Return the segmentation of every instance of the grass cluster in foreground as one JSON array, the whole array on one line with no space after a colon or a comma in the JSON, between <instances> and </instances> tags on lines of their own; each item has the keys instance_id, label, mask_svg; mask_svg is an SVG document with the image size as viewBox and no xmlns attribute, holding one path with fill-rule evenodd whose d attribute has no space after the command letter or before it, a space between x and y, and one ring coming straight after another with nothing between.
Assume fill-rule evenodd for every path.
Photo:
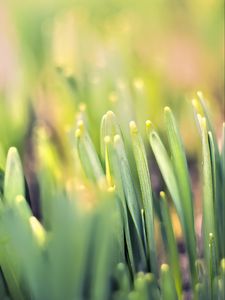
<instances>
[{"instance_id":1,"label":"grass cluster in foreground","mask_svg":"<svg viewBox=\"0 0 225 300\"><path fill-rule=\"evenodd\" d=\"M213 127L202 94L198 93L198 98L192 102L202 146L201 164L202 197L202 228L201 237L197 243L195 225L194 202L185 152L175 118L170 108L166 107L164 111L166 141L162 138L149 120L146 121L146 137L141 136L134 121L130 122L130 137L125 136L121 130L114 113L110 111L103 116L100 131L99 152L96 148L88 131L88 126L92 125L86 117L84 109L80 113L76 125L68 134L75 172L75 176L66 180L61 175L62 164L54 146L49 140L44 128L36 128L36 150L37 162L36 175L40 191L41 215L39 221L33 214L29 202L29 193L20 158L16 148L10 148L4 163L4 153L1 154L0 193L0 299L71 300L91 299L97 300L182 299L186 297L197 299L224 299L225 289L225 127L223 123L222 146L220 151ZM184 285L182 277L183 268L180 259L171 208L175 208L181 229L188 265L185 270L188 274L188 287ZM158 194L153 190L148 156L150 146L164 182L165 190Z\"/></svg>"}]
</instances>

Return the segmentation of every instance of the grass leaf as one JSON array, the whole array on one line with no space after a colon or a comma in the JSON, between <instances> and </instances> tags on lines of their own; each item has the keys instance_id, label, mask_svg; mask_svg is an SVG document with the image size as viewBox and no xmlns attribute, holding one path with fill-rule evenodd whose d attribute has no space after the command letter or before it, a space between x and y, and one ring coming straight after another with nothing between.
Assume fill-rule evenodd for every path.
<instances>
[{"instance_id":1,"label":"grass leaf","mask_svg":"<svg viewBox=\"0 0 225 300\"><path fill-rule=\"evenodd\" d=\"M152 149L160 170L167 187L173 200L179 217L182 224L184 224L182 207L181 206L179 195L179 192L171 161L169 156L166 150L164 145L161 140L157 132L153 129L150 121L146 121L146 127L149 140Z\"/></svg>"},{"instance_id":2,"label":"grass leaf","mask_svg":"<svg viewBox=\"0 0 225 300\"><path fill-rule=\"evenodd\" d=\"M144 252L144 248L142 239L141 222L140 203L138 202L132 180L130 167L129 164L126 154L122 138L119 134L114 137L114 145L116 152L117 158L120 165L120 169L122 184L127 205L128 208L132 219L137 237L138 246L142 267L146 267L146 258Z\"/></svg>"},{"instance_id":3,"label":"grass leaf","mask_svg":"<svg viewBox=\"0 0 225 300\"><path fill-rule=\"evenodd\" d=\"M13 147L9 149L7 156L5 173L4 182L4 198L7 202L12 203L14 202L17 195L21 195L24 196L25 194L25 188L24 177L22 167L22 165L17 149Z\"/></svg>"},{"instance_id":4,"label":"grass leaf","mask_svg":"<svg viewBox=\"0 0 225 300\"><path fill-rule=\"evenodd\" d=\"M148 247L147 252L150 262L151 271L157 276L158 272L156 250L155 238L154 227L154 220L153 201L153 197L152 193L151 182L146 153L142 139L139 133L136 125L134 122L130 122L130 130L132 141L133 151L136 163L141 189L142 198L145 215L146 231L147 243Z\"/></svg>"},{"instance_id":5,"label":"grass leaf","mask_svg":"<svg viewBox=\"0 0 225 300\"><path fill-rule=\"evenodd\" d=\"M182 289L181 272L179 264L179 259L177 246L170 215L169 208L167 201L166 196L164 192L160 192L160 204L162 219L162 225L166 234L166 252L168 257L172 275L174 279L175 284L178 297L178 299L181 299L182 295Z\"/></svg>"},{"instance_id":6,"label":"grass leaf","mask_svg":"<svg viewBox=\"0 0 225 300\"><path fill-rule=\"evenodd\" d=\"M202 148L203 170L203 221L204 241L204 245L205 257L207 262L208 270L210 269L210 255L208 245L208 238L211 233L214 237L216 236L215 223L213 197L214 199L213 190L213 176L212 165L211 161L209 144L207 127L205 118L203 118L199 115L198 117L201 130L202 138Z\"/></svg>"},{"instance_id":7,"label":"grass leaf","mask_svg":"<svg viewBox=\"0 0 225 300\"><path fill-rule=\"evenodd\" d=\"M169 266L167 264L163 264L161 267L161 286L162 300L174 300L178 299L177 296L175 287L172 275L171 274Z\"/></svg>"},{"instance_id":8,"label":"grass leaf","mask_svg":"<svg viewBox=\"0 0 225 300\"><path fill-rule=\"evenodd\" d=\"M181 204L183 213L184 223L184 228L185 240L188 254L189 258L190 269L192 277L192 283L194 284L196 281L196 271L195 267L196 253L196 243L194 221L193 202L190 181L188 171L187 162L184 150L180 136L175 119L172 112L167 106L165 109L165 118L166 122L167 134L170 146L172 161L177 182L179 191Z\"/></svg>"},{"instance_id":9,"label":"grass leaf","mask_svg":"<svg viewBox=\"0 0 225 300\"><path fill-rule=\"evenodd\" d=\"M81 162L86 174L86 176L98 184L100 188L104 187L105 185L105 176L97 153L94 146L88 133L84 127L84 123L81 119L78 123L78 127L76 131L77 147L77 149L79 156Z\"/></svg>"}]
</instances>

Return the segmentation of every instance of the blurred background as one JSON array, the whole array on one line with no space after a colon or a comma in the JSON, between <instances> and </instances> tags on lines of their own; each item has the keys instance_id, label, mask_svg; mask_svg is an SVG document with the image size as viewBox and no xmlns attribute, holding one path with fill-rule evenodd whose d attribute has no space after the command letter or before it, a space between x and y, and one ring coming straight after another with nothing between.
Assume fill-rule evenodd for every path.
<instances>
[{"instance_id":1,"label":"blurred background","mask_svg":"<svg viewBox=\"0 0 225 300\"><path fill-rule=\"evenodd\" d=\"M9 0L0 2L0 170L4 169L6 153L11 145L17 147L21 156L29 189L34 215L40 218L41 210L39 206L43 207L44 221L50 215L60 184L72 193L78 190L83 207L89 208L101 198L95 186L88 182L81 170L77 157L73 155L76 123L79 118L83 118L96 148L100 152L99 136L101 119L107 110L114 111L122 128L125 140L129 135L129 120L135 120L142 134L146 139L145 128L145 120L150 119L164 139L165 127L163 113L164 106L171 106L179 125L186 149L195 199L196 224L197 232L200 236L201 220L201 191L198 178L198 168L202 159L200 141L191 106L191 101L201 89L207 100L219 140L221 136L225 112L224 95L224 0L54 0ZM158 193L164 187L157 167L153 159L149 159L154 192ZM173 209L173 219L177 236L182 238L181 227ZM79 223L77 234L83 238L83 229L87 223ZM187 274L187 260L181 258L182 273ZM129 141L127 145L131 166L134 165ZM58 210L67 213L71 207L55 206ZM63 226L75 226L76 218L72 222ZM74 238L74 231L71 231L71 244ZM65 234L57 228L60 237ZM59 244L65 248L60 239ZM137 174L132 170L135 179ZM99 223L99 229L104 227ZM150 152L149 144L146 149ZM68 255L68 267L70 263Z\"/></svg>"},{"instance_id":2,"label":"blurred background","mask_svg":"<svg viewBox=\"0 0 225 300\"><path fill-rule=\"evenodd\" d=\"M224 0L218 0L151 0L126 0L44 0L35 1L29 0L9 0L0 2L0 147L5 152L12 144L22 150L25 146L35 124L44 124L57 141L63 141L67 127L73 125L77 111L86 110L91 134L98 148L99 125L101 117L109 108L116 113L123 129L128 131L128 121L135 119L142 131L146 119L151 119L160 130L164 125L162 115L163 107L168 104L175 112L190 156L196 152L196 130L192 115L190 102L198 90L202 90L209 102L219 136L221 132L221 123L224 119Z\"/></svg>"}]
</instances>

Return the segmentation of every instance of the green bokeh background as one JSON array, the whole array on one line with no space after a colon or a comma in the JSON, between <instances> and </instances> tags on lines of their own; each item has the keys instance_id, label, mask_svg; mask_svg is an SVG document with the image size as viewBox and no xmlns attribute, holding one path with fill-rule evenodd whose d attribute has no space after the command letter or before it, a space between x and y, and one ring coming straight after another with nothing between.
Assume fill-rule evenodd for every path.
<instances>
[{"instance_id":1,"label":"green bokeh background","mask_svg":"<svg viewBox=\"0 0 225 300\"><path fill-rule=\"evenodd\" d=\"M6 150L12 144L22 149L26 137L36 122L43 122L52 128L59 136L63 136L65 128L73 123L81 102L87 104L87 112L90 122L90 130L97 146L99 124L102 115L110 108L117 114L122 126L126 132L130 120L135 119L142 130L144 130L144 121L150 118L160 129L163 123L162 110L165 105L171 106L176 113L188 151L195 151L194 143L196 135L194 126L190 125L192 117L189 103L197 90L202 90L208 99L215 118L216 126L224 117L224 0L195 0L169 1L163 0L155 1L90 0L82 1L63 0L52 1L10 0L0 4L0 67L0 139L2 147Z\"/></svg>"}]
</instances>

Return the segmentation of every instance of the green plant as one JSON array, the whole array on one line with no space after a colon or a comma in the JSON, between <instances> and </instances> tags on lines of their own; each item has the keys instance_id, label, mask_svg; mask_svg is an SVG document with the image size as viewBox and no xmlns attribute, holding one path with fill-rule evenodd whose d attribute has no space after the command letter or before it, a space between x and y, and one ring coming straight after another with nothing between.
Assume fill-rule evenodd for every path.
<instances>
[{"instance_id":1,"label":"green plant","mask_svg":"<svg viewBox=\"0 0 225 300\"><path fill-rule=\"evenodd\" d=\"M147 148L135 122L130 123L130 141L124 138L114 113L109 111L102 118L100 133L100 156L97 152L87 129L85 111L81 114L76 127L69 132L71 154L70 158L75 165L75 176L61 177L62 162L55 146L51 142L44 128L37 128L36 135L37 176L41 193L41 221L34 216L26 200L25 180L19 155L15 148L10 149L1 175L0 186L0 293L1 299L34 299L49 300L74 299L117 300L128 299L133 300L144 299L182 299L185 295L181 275L181 266L171 212L171 206L175 207L181 225L188 262L190 288L187 292L197 299L223 299L225 291L225 197L224 193L225 179L225 127L223 123L223 145L220 153L216 137L202 95L198 93L199 99L192 102L202 142L202 185L203 193L202 206L203 222L202 226L204 250L202 256L198 250L195 229L193 196L190 181L186 156L174 115L169 108L165 108L165 123L169 147L165 146L162 140L150 121L146 122L147 137L163 178L168 198L163 190L159 196L152 187ZM160 235L156 230L156 223L160 225ZM165 249L166 256L162 254L161 248ZM169 198L173 201L170 205Z\"/></svg>"}]
</instances>

